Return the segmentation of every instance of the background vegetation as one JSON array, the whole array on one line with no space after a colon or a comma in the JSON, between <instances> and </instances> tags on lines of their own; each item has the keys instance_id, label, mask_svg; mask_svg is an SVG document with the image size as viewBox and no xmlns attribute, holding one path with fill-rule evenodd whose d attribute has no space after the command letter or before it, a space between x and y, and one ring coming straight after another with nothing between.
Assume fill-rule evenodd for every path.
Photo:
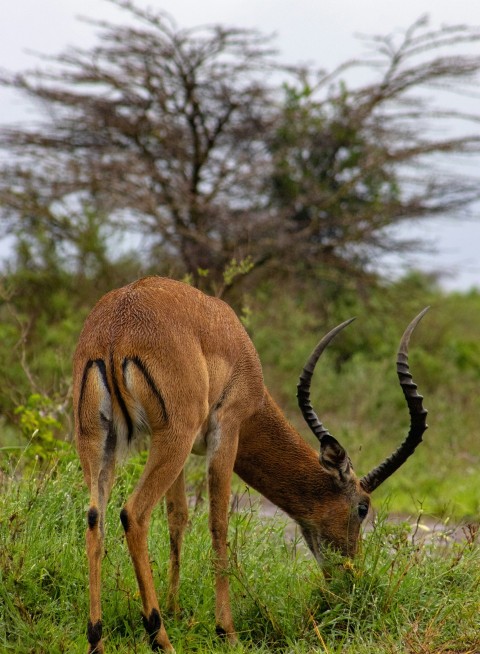
<instances>
[{"instance_id":1,"label":"background vegetation","mask_svg":"<svg viewBox=\"0 0 480 654\"><path fill-rule=\"evenodd\" d=\"M390 495L391 510L416 514L420 510L442 517L475 519L480 513L480 488L476 482L480 456L478 444L480 349L477 333L480 322L480 292L446 294L423 275L413 274L395 282L379 282L361 299L355 289L344 288L340 294L319 286L299 287L295 293L279 291L275 280L256 284L253 290L242 290L240 311L262 359L266 383L292 422L307 439L311 437L296 406L296 384L301 369L311 350L327 328L355 315L357 319L323 357L311 391L314 405L325 424L347 449L358 472L365 473L394 450L407 433L408 414L395 372L395 356L402 330L423 306L431 305L431 309L412 337L410 358L412 371L429 411L429 428L416 455L376 492L377 501ZM55 284L48 303L37 303L34 296L12 294L2 307L2 374L5 382L0 390L2 469L8 473L21 448L28 446L26 462L36 457L46 462L61 449L69 450L72 426L70 409L71 357L81 325L89 307L66 289L73 281L65 276ZM82 290L90 303L99 292L98 288L84 286Z\"/></svg>"},{"instance_id":2,"label":"background vegetation","mask_svg":"<svg viewBox=\"0 0 480 654\"><path fill-rule=\"evenodd\" d=\"M426 305L432 306L411 340L411 369L429 410L429 428L416 454L374 494L380 516L354 566L327 585L295 534L285 539L282 517L268 521L256 507L232 516L230 547L235 616L243 645L255 651L330 652L473 652L479 650L480 570L476 531L480 509L478 425L480 421L480 292L445 293L434 274L411 272L399 279L382 275L381 252L415 252L425 244L408 241L396 227L447 212L452 221L478 198L479 182L445 166L455 156L479 152L478 115L464 115L457 105L438 112L427 91L433 84L460 93L478 81L480 59L461 52L462 46L479 42L479 31L468 27L430 28L421 20L401 35L377 37L360 63L374 71L368 84L350 86L348 62L332 72L280 67L270 43L256 32L218 27L186 31L164 16L144 11L123 0L113 0L126 10L127 24L100 26L98 47L88 53L75 48L53 59L50 68L14 75L3 71L0 81L19 90L45 110L42 124L0 127L0 168L0 227L14 239L11 256L3 263L0 301L0 649L15 652L83 652L87 604L84 542L86 493L71 442L71 358L84 318L101 294L147 273L179 277L229 301L237 309L260 354L268 387L303 436L310 438L296 407L295 388L299 372L316 341L332 326L354 315L357 319L322 356L312 389L313 403L323 422L346 447L360 475L384 459L405 436L409 417L394 369L396 347L406 324ZM222 649L213 636L213 588L205 573L211 550L203 501L204 467L192 460L188 479L197 504L187 539L182 591L183 619L167 625L178 652ZM139 617L139 600L117 517L119 508L140 470L142 454L121 473L109 508L105 582L105 620L110 651L147 651ZM408 525L420 520L466 525L462 541L423 542ZM164 594L167 536L162 506L158 508L151 534L152 563ZM447 125L463 117L467 133L453 136ZM257 500L237 479L234 491Z\"/></svg>"}]
</instances>

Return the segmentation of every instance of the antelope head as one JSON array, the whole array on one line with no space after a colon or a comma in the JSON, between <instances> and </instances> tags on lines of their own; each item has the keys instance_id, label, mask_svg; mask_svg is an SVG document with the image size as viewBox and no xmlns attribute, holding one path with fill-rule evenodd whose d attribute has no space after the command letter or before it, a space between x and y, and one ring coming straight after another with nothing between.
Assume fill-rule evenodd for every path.
<instances>
[{"instance_id":1,"label":"antelope head","mask_svg":"<svg viewBox=\"0 0 480 654\"><path fill-rule=\"evenodd\" d=\"M315 366L320 356L335 336L355 319L350 319L331 330L318 344L310 356L302 372L297 388L298 403L308 425L320 443L320 464L323 472L321 484L322 501L315 503L309 516L298 521L307 544L319 563L323 563L323 550L330 546L345 556L354 556L357 550L361 526L369 511L371 493L398 469L415 450L422 440L422 436L427 427L426 421L427 411L423 406L423 397L417 393L417 387L410 374L408 362L408 345L412 333L427 311L428 306L409 325L402 336L397 356L397 372L410 414L410 426L407 437L395 451L379 465L361 478L356 476L347 452L322 424L315 412L310 401L310 385Z\"/></svg>"}]
</instances>

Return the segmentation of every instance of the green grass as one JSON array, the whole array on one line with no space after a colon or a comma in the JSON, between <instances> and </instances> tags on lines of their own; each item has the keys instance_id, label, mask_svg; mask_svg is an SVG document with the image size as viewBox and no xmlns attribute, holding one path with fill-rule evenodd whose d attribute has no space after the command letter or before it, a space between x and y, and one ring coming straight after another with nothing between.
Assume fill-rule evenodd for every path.
<instances>
[{"instance_id":1,"label":"green grass","mask_svg":"<svg viewBox=\"0 0 480 654\"><path fill-rule=\"evenodd\" d=\"M409 525L388 523L382 514L372 531L365 535L361 554L352 566L339 561L333 578L328 584L299 539L285 538L283 518L265 519L255 505L230 517L231 602L241 644L231 652L340 653L428 653L477 652L480 648L480 549L474 538L446 547L412 540ZM0 497L0 652L76 653L86 651L87 589L87 565L84 550L85 513L88 499L76 459L65 454L46 474L3 479ZM143 654L150 651L140 618L140 600L117 513L137 477L140 464L137 458L120 473L108 509L106 552L103 567L103 620L107 652ZM177 652L228 652L228 648L214 636L214 599L210 541L205 503L198 503L185 539L180 598L183 614L179 620L165 614L167 630ZM150 535L150 553L161 605L165 603L168 537L163 505L154 512Z\"/></svg>"}]
</instances>

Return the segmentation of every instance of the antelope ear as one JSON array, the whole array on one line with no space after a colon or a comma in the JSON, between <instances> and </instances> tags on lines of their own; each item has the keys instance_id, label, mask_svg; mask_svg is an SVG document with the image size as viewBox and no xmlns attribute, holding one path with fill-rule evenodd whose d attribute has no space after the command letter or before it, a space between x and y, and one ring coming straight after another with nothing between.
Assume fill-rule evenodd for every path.
<instances>
[{"instance_id":1,"label":"antelope ear","mask_svg":"<svg viewBox=\"0 0 480 654\"><path fill-rule=\"evenodd\" d=\"M349 477L352 470L351 463L346 451L335 438L330 435L326 435L321 439L320 450L320 461L321 465L338 476L341 481L345 480L345 477Z\"/></svg>"}]
</instances>

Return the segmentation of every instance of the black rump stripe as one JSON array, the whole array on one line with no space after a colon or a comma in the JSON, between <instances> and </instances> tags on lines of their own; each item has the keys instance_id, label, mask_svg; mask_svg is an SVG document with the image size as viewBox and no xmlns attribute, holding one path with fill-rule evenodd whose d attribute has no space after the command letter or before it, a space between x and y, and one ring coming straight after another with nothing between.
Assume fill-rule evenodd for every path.
<instances>
[{"instance_id":1,"label":"black rump stripe","mask_svg":"<svg viewBox=\"0 0 480 654\"><path fill-rule=\"evenodd\" d=\"M168 422L168 415L165 402L163 397L148 369L142 360L137 356L126 358L123 362L122 369L125 382L126 367L130 363L134 364L144 377L151 391L158 401L160 405L164 421Z\"/></svg>"}]
</instances>

